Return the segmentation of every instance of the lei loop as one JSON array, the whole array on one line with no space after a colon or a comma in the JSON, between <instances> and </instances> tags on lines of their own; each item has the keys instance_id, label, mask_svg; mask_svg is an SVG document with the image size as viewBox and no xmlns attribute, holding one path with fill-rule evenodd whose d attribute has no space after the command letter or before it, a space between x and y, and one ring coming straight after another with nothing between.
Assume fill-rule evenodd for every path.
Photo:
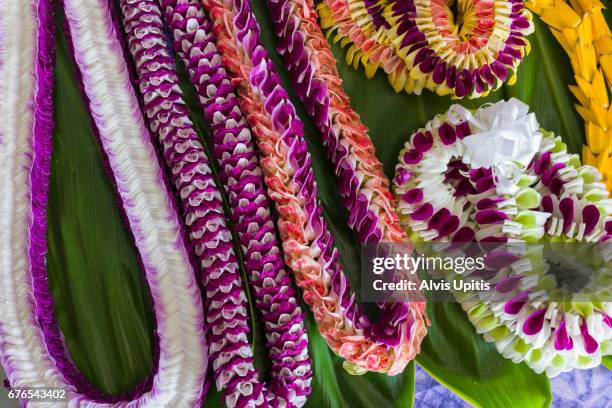
<instances>
[{"instance_id":1,"label":"lei loop","mask_svg":"<svg viewBox=\"0 0 612 408\"><path fill-rule=\"evenodd\" d=\"M204 318L200 294L176 212L149 134L146 130L107 3L66 0L64 6L77 66L96 131L141 259L145 277L151 293L157 327L154 367L150 375L127 395L107 395L90 384L76 368L69 355L60 329L55 320L45 261L47 252L45 212L48 196L53 123L54 12L51 0L28 1L28 8L19 3L7 3L8 9L0 17L10 36L3 37L2 52L16 57L8 58L2 75L8 75L8 90L0 107L3 127L0 145L0 166L2 173L0 205L14 227L1 233L0 243L10 245L0 251L0 301L3 312L0 318L0 353L11 387L31 389L49 387L66 390L66 406L122 406L199 405L203 402L207 367L207 346L204 339Z\"/></svg>"},{"instance_id":2,"label":"lei loop","mask_svg":"<svg viewBox=\"0 0 612 408\"><path fill-rule=\"evenodd\" d=\"M401 153L394 184L394 191L399 200L400 221L414 240L448 243L474 243L494 245L495 249L486 254L484 271L451 272L445 278L449 280L485 279L494 286L493 293L455 294L471 321L487 341L494 342L502 355L516 362L524 361L537 372L545 372L551 377L574 368L589 368L600 364L602 356L612 354L612 302L592 300L586 308L573 293L564 293L567 302L556 301L564 290L549 270L545 248L580 243L592 243L604 266L598 269L587 286L593 297L606 288L605 274L612 262L609 246L612 236L612 202L596 169L581 165L577 155L569 155L560 138L540 128L527 106L515 99L484 106L473 112L457 105L452 106L446 114L439 115L412 136ZM465 143L475 136L479 139L483 131L491 138L497 139L495 143ZM513 169L512 177L501 178L497 169L508 166ZM502 110L506 119L489 120ZM507 143L509 133L515 133L511 143ZM509 123L515 131L508 132Z\"/></svg>"},{"instance_id":3,"label":"lei loop","mask_svg":"<svg viewBox=\"0 0 612 408\"><path fill-rule=\"evenodd\" d=\"M356 68L360 64L364 65L367 77L372 77L380 66L387 74L390 82L395 90L418 94L424 89L429 89L440 95L451 95L456 98L485 96L505 83L514 84L516 80L516 70L521 61L530 50L529 42L525 37L533 31L531 16L520 0L457 0L457 15L453 14L449 3L441 0L388 0L370 1L346 0L326 0L318 6L322 27L337 32L335 39L343 46L351 44L347 53L347 62Z\"/></svg>"}]
</instances>

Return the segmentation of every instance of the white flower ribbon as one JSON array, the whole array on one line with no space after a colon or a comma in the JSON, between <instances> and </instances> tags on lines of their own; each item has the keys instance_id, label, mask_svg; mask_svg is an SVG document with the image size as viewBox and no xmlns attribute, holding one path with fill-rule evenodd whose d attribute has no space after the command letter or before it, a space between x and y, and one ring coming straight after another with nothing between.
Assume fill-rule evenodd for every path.
<instances>
[{"instance_id":1,"label":"white flower ribbon","mask_svg":"<svg viewBox=\"0 0 612 408\"><path fill-rule=\"evenodd\" d=\"M527 105L515 98L506 101L502 101L484 106L473 113L469 110L460 105L454 105L449 109L448 118L451 122L456 123L467 120L472 130L472 134L461 141L463 153L463 162L475 168L481 167L492 168L497 182L497 193L510 193L524 169L528 165L540 148L542 135L539 131L539 124L534 113L530 113Z\"/></svg>"}]
</instances>

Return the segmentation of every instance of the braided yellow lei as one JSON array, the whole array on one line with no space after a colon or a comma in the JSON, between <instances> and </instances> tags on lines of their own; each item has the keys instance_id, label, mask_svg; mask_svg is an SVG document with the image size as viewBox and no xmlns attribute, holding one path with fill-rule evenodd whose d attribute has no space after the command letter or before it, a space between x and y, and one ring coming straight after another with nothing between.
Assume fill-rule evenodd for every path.
<instances>
[{"instance_id":1,"label":"braided yellow lei","mask_svg":"<svg viewBox=\"0 0 612 408\"><path fill-rule=\"evenodd\" d=\"M607 86L612 88L612 34L602 13L603 6L600 0L573 0L568 3L562 0L530 0L525 3L528 8L550 27L552 33L569 56L575 75L576 85L570 85L570 89L578 101L576 108L578 112L585 121L587 143L582 152L584 163L597 167L604 176L607 189L612 192L612 108L610 104Z\"/></svg>"}]
</instances>

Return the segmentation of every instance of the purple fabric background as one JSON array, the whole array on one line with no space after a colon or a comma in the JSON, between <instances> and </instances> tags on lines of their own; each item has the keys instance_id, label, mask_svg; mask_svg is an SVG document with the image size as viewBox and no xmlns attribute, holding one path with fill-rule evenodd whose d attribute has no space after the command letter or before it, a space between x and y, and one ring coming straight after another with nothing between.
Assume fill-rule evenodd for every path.
<instances>
[{"instance_id":1,"label":"purple fabric background","mask_svg":"<svg viewBox=\"0 0 612 408\"><path fill-rule=\"evenodd\" d=\"M612 393L610 389L612 385L612 372L602 365L592 370L575 370L571 372L562 374L552 380L553 403L552 408L603 408L612 407ZM471 407L471 405L461 399L448 389L438 383L417 365L415 372L415 408L458 408Z\"/></svg>"}]
</instances>

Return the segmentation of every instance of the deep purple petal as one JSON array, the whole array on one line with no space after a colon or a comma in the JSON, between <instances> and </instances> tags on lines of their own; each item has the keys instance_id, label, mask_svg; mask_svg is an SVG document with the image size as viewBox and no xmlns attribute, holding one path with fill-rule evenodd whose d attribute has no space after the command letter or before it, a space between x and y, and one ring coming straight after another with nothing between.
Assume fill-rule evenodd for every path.
<instances>
[{"instance_id":1,"label":"deep purple petal","mask_svg":"<svg viewBox=\"0 0 612 408\"><path fill-rule=\"evenodd\" d=\"M516 289L521 281L522 276L518 275L512 275L514 276L509 276L500 280L495 286L495 290L500 293L504 294L509 293Z\"/></svg>"},{"instance_id":2,"label":"deep purple petal","mask_svg":"<svg viewBox=\"0 0 612 408\"><path fill-rule=\"evenodd\" d=\"M426 203L421 206L421 207L411 214L411 218L414 220L419 221L423 221L428 219L432 216L433 212L433 208L431 204L427 203Z\"/></svg>"},{"instance_id":3,"label":"deep purple petal","mask_svg":"<svg viewBox=\"0 0 612 408\"><path fill-rule=\"evenodd\" d=\"M423 156L421 152L420 152L416 149L410 149L404 156L404 161L408 164L413 164L411 165L417 164L422 160Z\"/></svg>"},{"instance_id":4,"label":"deep purple petal","mask_svg":"<svg viewBox=\"0 0 612 408\"><path fill-rule=\"evenodd\" d=\"M599 345L597 341L589 334L588 329L586 323L583 322L580 328L582 336L584 343L585 349L588 354L591 354L597 351Z\"/></svg>"},{"instance_id":5,"label":"deep purple petal","mask_svg":"<svg viewBox=\"0 0 612 408\"><path fill-rule=\"evenodd\" d=\"M583 208L582 213L582 221L585 225L584 235L589 235L594 229L600 220L601 214L599 210L595 205L589 204Z\"/></svg>"},{"instance_id":6,"label":"deep purple petal","mask_svg":"<svg viewBox=\"0 0 612 408\"><path fill-rule=\"evenodd\" d=\"M446 77L447 63L442 61L437 64L433 72L432 78L435 84L441 84L445 81Z\"/></svg>"},{"instance_id":7,"label":"deep purple petal","mask_svg":"<svg viewBox=\"0 0 612 408\"><path fill-rule=\"evenodd\" d=\"M485 64L480 70L481 75L485 80L488 84L489 86L493 87L495 84L495 78L489 66Z\"/></svg>"},{"instance_id":8,"label":"deep purple petal","mask_svg":"<svg viewBox=\"0 0 612 408\"><path fill-rule=\"evenodd\" d=\"M529 292L525 291L516 295L509 300L504 306L504 312L508 314L515 315L519 313L525 304L528 299Z\"/></svg>"},{"instance_id":9,"label":"deep purple petal","mask_svg":"<svg viewBox=\"0 0 612 408\"><path fill-rule=\"evenodd\" d=\"M456 140L456 135L455 130L452 125L448 123L444 123L439 127L438 132L440 139L444 145L449 145L453 144Z\"/></svg>"},{"instance_id":10,"label":"deep purple petal","mask_svg":"<svg viewBox=\"0 0 612 408\"><path fill-rule=\"evenodd\" d=\"M411 172L404 168L400 168L397 175L396 174L395 181L400 185L402 185L409 181L412 175Z\"/></svg>"},{"instance_id":11,"label":"deep purple petal","mask_svg":"<svg viewBox=\"0 0 612 408\"><path fill-rule=\"evenodd\" d=\"M541 205L544 212L548 213L552 213L554 209L552 196L547 195L542 198L542 200Z\"/></svg>"},{"instance_id":12,"label":"deep purple petal","mask_svg":"<svg viewBox=\"0 0 612 408\"><path fill-rule=\"evenodd\" d=\"M541 175L548 167L551 161L551 152L544 152L539 158L535 160L534 167L534 171L536 175Z\"/></svg>"},{"instance_id":13,"label":"deep purple petal","mask_svg":"<svg viewBox=\"0 0 612 408\"><path fill-rule=\"evenodd\" d=\"M490 64L493 71L498 78L503 82L507 79L508 75L508 71L507 67L498 61L494 61Z\"/></svg>"},{"instance_id":14,"label":"deep purple petal","mask_svg":"<svg viewBox=\"0 0 612 408\"><path fill-rule=\"evenodd\" d=\"M451 215L450 211L446 208L442 208L433 215L429 220L428 225L428 229L434 229L438 230L448 219Z\"/></svg>"},{"instance_id":15,"label":"deep purple petal","mask_svg":"<svg viewBox=\"0 0 612 408\"><path fill-rule=\"evenodd\" d=\"M455 233L453 237L452 241L456 243L468 243L473 242L475 237L475 233L473 229L469 227L465 226L464 226Z\"/></svg>"},{"instance_id":16,"label":"deep purple petal","mask_svg":"<svg viewBox=\"0 0 612 408\"><path fill-rule=\"evenodd\" d=\"M471 134L471 129L469 123L470 122L465 121L460 123L455 127L456 134L459 139L462 139L467 136Z\"/></svg>"},{"instance_id":17,"label":"deep purple petal","mask_svg":"<svg viewBox=\"0 0 612 408\"><path fill-rule=\"evenodd\" d=\"M540 332L543 328L546 310L544 307L543 309L539 309L532 313L526 320L523 325L523 332L528 335L534 335Z\"/></svg>"},{"instance_id":18,"label":"deep purple petal","mask_svg":"<svg viewBox=\"0 0 612 408\"><path fill-rule=\"evenodd\" d=\"M567 332L565 319L563 320L558 327L555 332L554 337L554 348L557 350L567 350L570 345L571 338L569 336Z\"/></svg>"},{"instance_id":19,"label":"deep purple petal","mask_svg":"<svg viewBox=\"0 0 612 408\"><path fill-rule=\"evenodd\" d=\"M496 210L483 210L485 211L480 211L476 213L475 219L478 224L494 224L503 223L508 217L504 212Z\"/></svg>"},{"instance_id":20,"label":"deep purple petal","mask_svg":"<svg viewBox=\"0 0 612 408\"><path fill-rule=\"evenodd\" d=\"M482 193L487 191L494 187L495 185L494 180L492 176L491 176L480 179L476 184L476 190L478 193Z\"/></svg>"},{"instance_id":21,"label":"deep purple petal","mask_svg":"<svg viewBox=\"0 0 612 408\"><path fill-rule=\"evenodd\" d=\"M457 78L457 71L456 66L452 65L447 68L446 77L446 83L447 87L451 88L451 89L455 87L456 82Z\"/></svg>"},{"instance_id":22,"label":"deep purple petal","mask_svg":"<svg viewBox=\"0 0 612 408\"><path fill-rule=\"evenodd\" d=\"M559 205L559 209L562 215L563 219L563 232L566 233L569 229L573 221L574 213L574 202L572 198L566 197L560 201Z\"/></svg>"},{"instance_id":23,"label":"deep purple petal","mask_svg":"<svg viewBox=\"0 0 612 408\"><path fill-rule=\"evenodd\" d=\"M433 135L428 131L424 132L419 132L414 135L412 139L412 144L418 151L423 153L428 151L432 147L433 143Z\"/></svg>"},{"instance_id":24,"label":"deep purple petal","mask_svg":"<svg viewBox=\"0 0 612 408\"><path fill-rule=\"evenodd\" d=\"M448 218L446 222L440 227L438 229L440 238L448 235L455 231L458 227L460 223L460 221L458 217L454 215L452 215L452 216Z\"/></svg>"},{"instance_id":25,"label":"deep purple petal","mask_svg":"<svg viewBox=\"0 0 612 408\"><path fill-rule=\"evenodd\" d=\"M603 320L606 325L611 328L612 328L612 317L607 314L608 313L603 312Z\"/></svg>"},{"instance_id":26,"label":"deep purple petal","mask_svg":"<svg viewBox=\"0 0 612 408\"><path fill-rule=\"evenodd\" d=\"M455 88L455 92L456 96L460 98L465 96L469 94L473 88L473 80L469 70L464 70L459 73L456 81Z\"/></svg>"},{"instance_id":27,"label":"deep purple petal","mask_svg":"<svg viewBox=\"0 0 612 408\"><path fill-rule=\"evenodd\" d=\"M407 191L407 192L402 195L402 200L410 204L414 204L421 201L423 198L423 190L419 188L414 188Z\"/></svg>"},{"instance_id":28,"label":"deep purple petal","mask_svg":"<svg viewBox=\"0 0 612 408\"><path fill-rule=\"evenodd\" d=\"M483 210L488 209L495 206L498 203L504 201L504 198L498 197L494 198L484 198L480 200L476 203L476 206L477 210Z\"/></svg>"}]
</instances>

